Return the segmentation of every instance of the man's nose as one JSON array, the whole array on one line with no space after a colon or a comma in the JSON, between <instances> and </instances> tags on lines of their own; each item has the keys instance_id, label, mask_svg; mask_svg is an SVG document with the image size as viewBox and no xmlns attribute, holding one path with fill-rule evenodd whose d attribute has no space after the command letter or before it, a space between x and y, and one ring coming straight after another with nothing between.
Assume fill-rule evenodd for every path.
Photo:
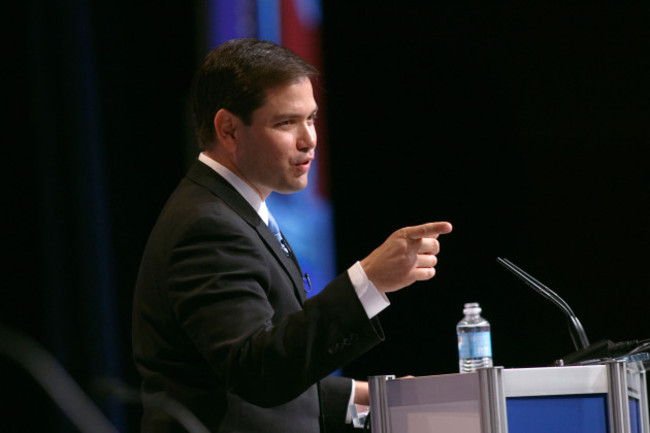
<instances>
[{"instance_id":1,"label":"man's nose","mask_svg":"<svg viewBox=\"0 0 650 433\"><path fill-rule=\"evenodd\" d=\"M317 135L315 125L304 123L301 129L300 135L298 139L298 147L301 149L305 149L309 150L317 146Z\"/></svg>"}]
</instances>

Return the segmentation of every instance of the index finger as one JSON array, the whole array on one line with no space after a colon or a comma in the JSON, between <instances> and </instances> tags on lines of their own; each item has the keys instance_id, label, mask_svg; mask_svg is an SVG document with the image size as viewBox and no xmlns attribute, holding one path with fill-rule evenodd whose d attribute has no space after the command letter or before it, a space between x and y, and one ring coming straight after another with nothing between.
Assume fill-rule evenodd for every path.
<instances>
[{"instance_id":1,"label":"index finger","mask_svg":"<svg viewBox=\"0 0 650 433\"><path fill-rule=\"evenodd\" d=\"M415 226L413 226L404 228L406 235L409 239L415 240L420 239L426 237L430 237L437 238L439 234L444 234L452 232L452 225L448 222L433 222Z\"/></svg>"}]
</instances>

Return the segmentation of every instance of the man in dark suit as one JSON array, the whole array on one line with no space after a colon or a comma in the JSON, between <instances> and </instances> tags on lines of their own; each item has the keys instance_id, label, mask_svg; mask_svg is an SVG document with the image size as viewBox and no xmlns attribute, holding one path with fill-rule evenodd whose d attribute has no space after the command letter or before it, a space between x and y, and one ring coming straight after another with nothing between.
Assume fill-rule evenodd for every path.
<instances>
[{"instance_id":1,"label":"man in dark suit","mask_svg":"<svg viewBox=\"0 0 650 433\"><path fill-rule=\"evenodd\" d=\"M431 223L397 230L380 247L331 282L318 295L306 300L300 267L264 202L271 192L292 193L305 188L316 145L315 121L317 110L310 81L317 71L290 51L269 42L243 38L219 46L207 56L195 79L192 95L198 135L202 151L164 207L147 243L136 286L133 315L133 346L136 365L143 378L142 391L145 402L157 397L176 400L189 409L211 432L254 432L309 433L342 431L349 402L368 404L367 383L328 375L383 340L382 331L375 315L389 304L384 294L434 276L439 235L451 231L449 223ZM168 411L145 404L142 432L184 431Z\"/></svg>"}]
</instances>

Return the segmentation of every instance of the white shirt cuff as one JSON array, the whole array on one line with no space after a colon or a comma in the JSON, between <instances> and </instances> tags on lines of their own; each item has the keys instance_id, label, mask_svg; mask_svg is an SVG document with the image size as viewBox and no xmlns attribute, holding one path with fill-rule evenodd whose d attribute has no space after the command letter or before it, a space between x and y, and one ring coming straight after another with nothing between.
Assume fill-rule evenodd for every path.
<instances>
[{"instance_id":1,"label":"white shirt cuff","mask_svg":"<svg viewBox=\"0 0 650 433\"><path fill-rule=\"evenodd\" d=\"M348 274L355 290L367 314L368 318L372 318L389 306L390 302L384 293L379 292L372 282L368 278L360 263L358 261L348 269Z\"/></svg>"}]
</instances>

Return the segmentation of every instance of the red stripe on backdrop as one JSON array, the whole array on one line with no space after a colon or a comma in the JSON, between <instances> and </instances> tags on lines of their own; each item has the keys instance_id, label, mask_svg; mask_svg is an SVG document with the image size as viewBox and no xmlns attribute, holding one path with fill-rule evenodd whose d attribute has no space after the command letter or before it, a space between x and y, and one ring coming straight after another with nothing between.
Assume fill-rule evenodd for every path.
<instances>
[{"instance_id":1,"label":"red stripe on backdrop","mask_svg":"<svg viewBox=\"0 0 650 433\"><path fill-rule=\"evenodd\" d=\"M314 66L320 71L320 78L314 86L315 97L319 107L317 126L318 141L317 160L318 168L317 191L321 197L329 197L329 170L327 146L327 134L326 103L324 95L324 72L322 68L321 37L320 22L303 22L298 14L296 3L304 0L280 0L281 14L281 41L282 45L293 51ZM319 1L317 0L305 0L309 1Z\"/></svg>"}]
</instances>

